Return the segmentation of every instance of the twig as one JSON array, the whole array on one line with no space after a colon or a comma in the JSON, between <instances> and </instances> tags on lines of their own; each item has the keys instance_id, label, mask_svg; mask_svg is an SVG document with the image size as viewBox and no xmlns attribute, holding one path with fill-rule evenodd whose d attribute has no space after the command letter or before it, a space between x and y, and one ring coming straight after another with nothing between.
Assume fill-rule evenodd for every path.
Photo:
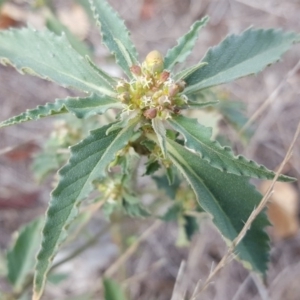
<instances>
[{"instance_id":1,"label":"twig","mask_svg":"<svg viewBox=\"0 0 300 300\"><path fill-rule=\"evenodd\" d=\"M238 235L233 241L227 252L223 257L214 270L210 274L204 283L200 291L190 300L195 300L208 286L211 281L224 266L228 263L228 259L233 253L236 247L242 240L246 234L252 223L256 218L260 212L264 209L270 197L273 192L274 186L279 176L288 160L290 159L294 145L300 133L300 121L299 123L296 132L288 150L285 157L276 173L274 178L272 182L264 196L256 209L252 211L247 221L241 231Z\"/></svg>"}]
</instances>

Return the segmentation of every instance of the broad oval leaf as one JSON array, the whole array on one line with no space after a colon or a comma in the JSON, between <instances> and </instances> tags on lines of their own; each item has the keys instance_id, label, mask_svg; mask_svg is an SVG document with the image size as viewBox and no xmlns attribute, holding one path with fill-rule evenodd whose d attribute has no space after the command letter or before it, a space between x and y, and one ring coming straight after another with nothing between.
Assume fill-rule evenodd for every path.
<instances>
[{"instance_id":1,"label":"broad oval leaf","mask_svg":"<svg viewBox=\"0 0 300 300\"><path fill-rule=\"evenodd\" d=\"M24 28L22 29L12 29L0 32L0 63L13 66L23 74L28 74L40 77L54 81L65 87L72 87L87 92L91 92L114 96L116 91L88 64L84 58L77 53L71 46L65 35L57 36L48 30L40 31L30 28Z\"/></svg>"},{"instance_id":2,"label":"broad oval leaf","mask_svg":"<svg viewBox=\"0 0 300 300\"><path fill-rule=\"evenodd\" d=\"M176 116L169 120L174 129L181 133L185 139L185 146L190 149L194 150L199 156L213 167L223 172L243 176L265 179L274 179L275 173L251 160L248 160L244 157L240 155L236 157L229 146L222 147L217 141L211 140L212 131L211 128L199 124L196 119L192 119L182 116ZM284 181L294 181L295 179L281 174L277 180Z\"/></svg>"},{"instance_id":3,"label":"broad oval leaf","mask_svg":"<svg viewBox=\"0 0 300 300\"><path fill-rule=\"evenodd\" d=\"M215 224L221 233L229 243L239 234L251 213L260 202L261 196L248 181L248 178L222 172L212 167L205 161L201 159L196 155L174 141L168 140L167 144L169 156L175 165L184 176L193 189L202 208L211 215ZM270 248L268 236L265 231L265 227L270 224L264 212L262 212L253 223L251 227L242 241L236 248L236 253L244 266L261 274L265 275L269 258L269 252Z\"/></svg>"},{"instance_id":4,"label":"broad oval leaf","mask_svg":"<svg viewBox=\"0 0 300 300\"><path fill-rule=\"evenodd\" d=\"M59 171L60 177L59 184L53 192L47 214L46 223L43 230L43 239L41 248L37 258L37 263L35 271L34 288L34 300L39 300L42 294L51 262L60 243L64 238L66 233L65 229L75 217L77 213L77 207L90 191L92 187L91 183L96 179L104 177L107 166L114 159L116 152L124 147L134 133L134 129L137 124L138 120L133 120L125 129L113 131L107 136L106 132L111 125L108 125L93 131L87 138L78 144L71 148L71 155L69 163Z\"/></svg>"},{"instance_id":5,"label":"broad oval leaf","mask_svg":"<svg viewBox=\"0 0 300 300\"><path fill-rule=\"evenodd\" d=\"M198 36L200 29L204 27L208 21L209 19L206 15L205 17L198 21L197 21L193 24L188 32L178 40L178 44L174 47L171 49L169 49L165 57L164 61L164 65L165 69L167 69L171 70L177 63L184 62L187 57L189 56L193 49L198 38Z\"/></svg>"},{"instance_id":6,"label":"broad oval leaf","mask_svg":"<svg viewBox=\"0 0 300 300\"><path fill-rule=\"evenodd\" d=\"M27 276L33 272L35 263L35 257L38 251L41 239L41 232L44 221L40 218L35 220L34 220L25 226L21 229L13 246L8 250L7 255L7 261L8 279L12 284L16 293L20 292L26 283L27 281Z\"/></svg>"},{"instance_id":7,"label":"broad oval leaf","mask_svg":"<svg viewBox=\"0 0 300 300\"><path fill-rule=\"evenodd\" d=\"M130 39L128 30L125 25L123 20L121 20L119 16L105 0L90 0L91 5L96 20L98 25L100 26L103 42L107 47L111 53L115 55L116 61L128 76L131 78L132 76L130 69L131 66L138 63L136 50Z\"/></svg>"},{"instance_id":8,"label":"broad oval leaf","mask_svg":"<svg viewBox=\"0 0 300 300\"><path fill-rule=\"evenodd\" d=\"M281 30L268 29L270 30L258 29L258 30L250 28L239 35L231 35L227 37L217 46L210 49L202 60L206 65L189 75L186 79L187 87L184 92L187 94L193 93L205 88L229 82L238 78L257 73L261 71L267 66L279 60L281 56L290 48L293 43L299 42L300 38L296 33L285 33Z\"/></svg>"}]
</instances>

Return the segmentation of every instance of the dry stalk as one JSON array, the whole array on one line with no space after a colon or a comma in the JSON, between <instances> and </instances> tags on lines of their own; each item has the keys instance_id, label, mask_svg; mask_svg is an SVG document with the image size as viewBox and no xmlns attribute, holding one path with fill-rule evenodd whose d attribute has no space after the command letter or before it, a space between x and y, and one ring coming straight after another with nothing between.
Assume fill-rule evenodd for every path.
<instances>
[{"instance_id":1,"label":"dry stalk","mask_svg":"<svg viewBox=\"0 0 300 300\"><path fill-rule=\"evenodd\" d=\"M224 266L228 263L228 259L232 256L236 247L242 240L246 234L252 223L256 218L260 212L264 209L270 197L273 192L274 186L277 180L285 165L290 158L296 141L300 133L300 121L299 123L296 132L287 152L284 159L279 167L273 180L267 191L258 206L258 207L253 210L241 231L238 235L233 241L227 252L215 268L209 275L202 287L190 300L195 300L208 286L212 280Z\"/></svg>"}]
</instances>

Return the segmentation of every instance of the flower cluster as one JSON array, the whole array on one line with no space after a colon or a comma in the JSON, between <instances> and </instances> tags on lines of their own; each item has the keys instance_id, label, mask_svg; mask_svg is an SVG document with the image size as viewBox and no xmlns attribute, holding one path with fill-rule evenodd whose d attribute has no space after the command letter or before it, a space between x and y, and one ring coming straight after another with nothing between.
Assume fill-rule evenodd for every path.
<instances>
[{"instance_id":1,"label":"flower cluster","mask_svg":"<svg viewBox=\"0 0 300 300\"><path fill-rule=\"evenodd\" d=\"M182 107L186 105L187 101L187 97L183 93L185 86L185 82L181 80L175 82L170 76L170 72L164 69L164 61L162 56L158 51L154 50L148 54L141 66L135 65L130 68L134 78L129 82L124 80L119 81L116 87L118 98L124 105L124 111L141 111L146 119L153 119L157 117L164 120L171 117L171 114L179 112Z\"/></svg>"}]
</instances>

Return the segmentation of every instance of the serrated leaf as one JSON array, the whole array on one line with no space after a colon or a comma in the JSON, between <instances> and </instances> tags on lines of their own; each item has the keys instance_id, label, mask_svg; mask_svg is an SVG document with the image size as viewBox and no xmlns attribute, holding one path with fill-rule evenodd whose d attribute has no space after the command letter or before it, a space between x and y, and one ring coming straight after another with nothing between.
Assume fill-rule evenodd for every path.
<instances>
[{"instance_id":1,"label":"serrated leaf","mask_svg":"<svg viewBox=\"0 0 300 300\"><path fill-rule=\"evenodd\" d=\"M93 62L89 56L85 56L85 58L92 68L98 73L100 77L104 80L105 80L114 90L118 82L116 78L112 77L107 73L101 69Z\"/></svg>"},{"instance_id":2,"label":"serrated leaf","mask_svg":"<svg viewBox=\"0 0 300 300\"><path fill-rule=\"evenodd\" d=\"M58 99L53 103L48 103L44 105L41 105L36 108L25 112L0 123L0 128L29 121L36 120L46 117L60 114L70 112L74 114L79 118L87 118L99 114L103 114L107 110L111 108L117 108L122 109L122 104L114 98L108 96L93 94L90 96L85 98L77 97L69 97L65 99Z\"/></svg>"},{"instance_id":3,"label":"serrated leaf","mask_svg":"<svg viewBox=\"0 0 300 300\"><path fill-rule=\"evenodd\" d=\"M184 62L185 60L192 51L198 38L198 35L201 28L205 26L209 19L207 16L200 20L195 22L191 27L188 33L187 33L182 37L178 40L178 44L173 48L168 50L168 51L164 60L164 65L165 69L167 69L171 70L176 64L180 62Z\"/></svg>"},{"instance_id":4,"label":"serrated leaf","mask_svg":"<svg viewBox=\"0 0 300 300\"><path fill-rule=\"evenodd\" d=\"M261 71L267 66L279 60L281 56L290 48L292 44L299 41L299 36L293 32L286 33L281 30L267 29L269 30L259 29L254 29L250 28L239 35L231 35L225 38L221 44L210 49L201 61L209 64L191 74L186 79L187 87L184 92L187 94L193 93L205 88L229 82L238 78L257 73Z\"/></svg>"},{"instance_id":5,"label":"serrated leaf","mask_svg":"<svg viewBox=\"0 0 300 300\"><path fill-rule=\"evenodd\" d=\"M144 174L142 175L150 175L154 174L157 170L159 170L161 166L160 165L158 161L156 160L154 161L149 161L146 165L146 170Z\"/></svg>"},{"instance_id":6,"label":"serrated leaf","mask_svg":"<svg viewBox=\"0 0 300 300\"><path fill-rule=\"evenodd\" d=\"M197 109L209 106L213 106L219 103L219 101L217 100L208 101L204 102L198 102L190 100L188 100L187 103L187 109Z\"/></svg>"},{"instance_id":7,"label":"serrated leaf","mask_svg":"<svg viewBox=\"0 0 300 300\"><path fill-rule=\"evenodd\" d=\"M8 280L12 283L15 292L20 292L26 283L28 278L26 277L33 271L35 263L35 257L37 253L41 239L41 232L43 224L43 219L39 218L31 222L25 226L21 229L15 242L13 246L8 250L7 255L7 260Z\"/></svg>"},{"instance_id":8,"label":"serrated leaf","mask_svg":"<svg viewBox=\"0 0 300 300\"><path fill-rule=\"evenodd\" d=\"M43 230L43 239L41 249L38 255L34 283L34 300L39 300L42 294L51 262L60 243L64 238L66 233L65 229L75 217L77 213L77 208L80 203L92 189L92 182L105 176L107 166L114 158L116 153L123 148L134 133L134 129L137 124L138 120L133 120L127 128L115 131L108 135L105 134L110 125L91 131L90 136L71 148L71 157L69 163L59 171L60 179L57 187L52 193L52 195L47 215L46 223Z\"/></svg>"},{"instance_id":9,"label":"serrated leaf","mask_svg":"<svg viewBox=\"0 0 300 300\"><path fill-rule=\"evenodd\" d=\"M183 80L191 74L208 64L205 62L199 62L199 63L180 72L175 75L174 78L176 80Z\"/></svg>"},{"instance_id":10,"label":"serrated leaf","mask_svg":"<svg viewBox=\"0 0 300 300\"><path fill-rule=\"evenodd\" d=\"M152 119L152 125L153 129L156 134L158 142L162 152L163 156L166 158L167 153L166 148L166 130L164 126L163 121L157 118L153 118L155 119Z\"/></svg>"},{"instance_id":11,"label":"serrated leaf","mask_svg":"<svg viewBox=\"0 0 300 300\"><path fill-rule=\"evenodd\" d=\"M212 167L205 161L201 159L195 154L173 141L168 140L167 145L170 158L192 187L202 208L211 215L215 224L221 233L230 244L242 229L246 221L253 210L259 203L262 197L248 181L248 178L222 172ZM241 243L237 246L236 251L238 257L246 267L264 275L267 269L270 248L269 243L269 239L265 231L265 227L269 225L269 223L265 213L261 213L254 221Z\"/></svg>"},{"instance_id":12,"label":"serrated leaf","mask_svg":"<svg viewBox=\"0 0 300 300\"><path fill-rule=\"evenodd\" d=\"M136 217L143 218L147 217L151 215L140 203L131 203L125 200L122 204L123 204L123 208L127 214L131 217Z\"/></svg>"},{"instance_id":13,"label":"serrated leaf","mask_svg":"<svg viewBox=\"0 0 300 300\"><path fill-rule=\"evenodd\" d=\"M128 76L131 78L132 76L130 69L131 66L138 63L136 50L129 37L129 32L124 23L117 14L105 0L90 0L91 6L94 13L95 18L99 26L100 26L103 42L107 47L111 53L115 55L116 61Z\"/></svg>"},{"instance_id":14,"label":"serrated leaf","mask_svg":"<svg viewBox=\"0 0 300 300\"><path fill-rule=\"evenodd\" d=\"M239 156L235 156L230 147L223 147L216 141L211 140L212 129L199 124L196 119L192 119L182 116L177 116L168 121L172 126L184 136L185 140L185 146L195 151L199 156L213 167L223 172L243 176L265 179L274 179L275 173L251 160L248 160L244 157L240 155ZM281 175L277 180L284 181L293 181L294 179L285 175Z\"/></svg>"},{"instance_id":15,"label":"serrated leaf","mask_svg":"<svg viewBox=\"0 0 300 300\"><path fill-rule=\"evenodd\" d=\"M68 111L65 106L65 100L59 99L52 103L48 103L44 105L39 105L37 108L29 110L17 116L15 116L11 118L0 123L0 128L3 127L10 126L16 124L33 120L37 120L44 117L56 115L68 112Z\"/></svg>"},{"instance_id":16,"label":"serrated leaf","mask_svg":"<svg viewBox=\"0 0 300 300\"><path fill-rule=\"evenodd\" d=\"M107 300L126 300L126 299L125 295L120 286L117 282L111 279L105 278L103 279L104 293L104 299Z\"/></svg>"},{"instance_id":17,"label":"serrated leaf","mask_svg":"<svg viewBox=\"0 0 300 300\"><path fill-rule=\"evenodd\" d=\"M107 109L115 108L122 109L123 107L121 103L115 98L103 95L93 94L86 98L82 98L78 97L74 98L66 98L65 105L68 110L73 113L79 118L87 118L92 116L101 114L105 113Z\"/></svg>"},{"instance_id":18,"label":"serrated leaf","mask_svg":"<svg viewBox=\"0 0 300 300\"><path fill-rule=\"evenodd\" d=\"M54 81L65 87L72 87L87 92L93 92L107 95L114 96L115 92L112 87L103 80L99 75L71 46L65 35L57 36L48 30L40 31L30 28L24 28L22 29L12 29L0 32L0 62L5 65L12 65L22 73L37 76Z\"/></svg>"},{"instance_id":19,"label":"serrated leaf","mask_svg":"<svg viewBox=\"0 0 300 300\"><path fill-rule=\"evenodd\" d=\"M54 15L50 13L46 20L46 25L48 29L58 35L60 35L64 32L71 45L80 55L85 56L85 55L92 56L92 53L88 46L82 41L77 38L70 30L57 19Z\"/></svg>"}]
</instances>

